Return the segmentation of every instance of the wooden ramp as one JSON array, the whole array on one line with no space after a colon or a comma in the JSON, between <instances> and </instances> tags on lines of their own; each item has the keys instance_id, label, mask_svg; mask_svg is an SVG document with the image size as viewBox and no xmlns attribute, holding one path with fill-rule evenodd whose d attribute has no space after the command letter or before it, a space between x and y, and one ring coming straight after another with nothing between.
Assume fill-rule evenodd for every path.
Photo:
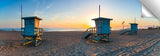
<instances>
[{"instance_id":1,"label":"wooden ramp","mask_svg":"<svg viewBox=\"0 0 160 56\"><path fill-rule=\"evenodd\" d=\"M132 30L128 29L125 29L121 31L120 34L120 35L124 35L126 33L130 32Z\"/></svg>"},{"instance_id":2,"label":"wooden ramp","mask_svg":"<svg viewBox=\"0 0 160 56\"><path fill-rule=\"evenodd\" d=\"M95 29L96 28L88 28L82 35L83 40L84 39L88 39L87 38L92 35L96 32Z\"/></svg>"},{"instance_id":3,"label":"wooden ramp","mask_svg":"<svg viewBox=\"0 0 160 56\"><path fill-rule=\"evenodd\" d=\"M89 37L91 41L96 42L100 42L101 40L105 40L109 41L109 34L104 34L98 35L96 32L96 28L95 27L93 28L89 28L82 34L82 38L85 39L89 39Z\"/></svg>"},{"instance_id":4,"label":"wooden ramp","mask_svg":"<svg viewBox=\"0 0 160 56\"><path fill-rule=\"evenodd\" d=\"M83 34L82 38L85 39L86 39L93 34L90 32L86 32L88 33Z\"/></svg>"}]
</instances>

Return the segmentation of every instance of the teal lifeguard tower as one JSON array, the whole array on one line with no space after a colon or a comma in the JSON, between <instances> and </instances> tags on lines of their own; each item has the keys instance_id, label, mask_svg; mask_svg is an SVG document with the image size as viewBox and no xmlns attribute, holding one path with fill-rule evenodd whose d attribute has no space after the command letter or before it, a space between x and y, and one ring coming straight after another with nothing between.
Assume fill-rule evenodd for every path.
<instances>
[{"instance_id":1,"label":"teal lifeguard tower","mask_svg":"<svg viewBox=\"0 0 160 56\"><path fill-rule=\"evenodd\" d=\"M99 18L98 16L98 18L91 19L95 21L95 23L96 27L93 27L89 28L83 33L82 38L87 39L90 37L91 37L91 41L101 42L99 41L102 40L110 41L109 38L109 34L111 33L110 20L113 20L109 18L106 18L100 17L100 14L99 12ZM100 7L99 5L99 11L100 12Z\"/></svg>"},{"instance_id":2,"label":"teal lifeguard tower","mask_svg":"<svg viewBox=\"0 0 160 56\"><path fill-rule=\"evenodd\" d=\"M136 23L130 23L130 26L131 32L127 34L137 34L138 28L138 24Z\"/></svg>"},{"instance_id":3,"label":"teal lifeguard tower","mask_svg":"<svg viewBox=\"0 0 160 56\"><path fill-rule=\"evenodd\" d=\"M42 19L36 16L32 16L30 17L23 17L20 19L24 20L24 28L21 28L21 34L23 37L23 44L21 45L26 45L31 43L35 45L33 46L35 46L39 45L42 41L41 37L43 34L43 29L41 28L39 28L40 19L41 21Z\"/></svg>"},{"instance_id":4,"label":"teal lifeguard tower","mask_svg":"<svg viewBox=\"0 0 160 56\"><path fill-rule=\"evenodd\" d=\"M135 23L130 23L130 28L129 29L125 29L120 32L120 35L125 35L123 34L128 33L128 35L133 35L137 34L138 28L138 24L136 22L136 17L135 19Z\"/></svg>"}]
</instances>

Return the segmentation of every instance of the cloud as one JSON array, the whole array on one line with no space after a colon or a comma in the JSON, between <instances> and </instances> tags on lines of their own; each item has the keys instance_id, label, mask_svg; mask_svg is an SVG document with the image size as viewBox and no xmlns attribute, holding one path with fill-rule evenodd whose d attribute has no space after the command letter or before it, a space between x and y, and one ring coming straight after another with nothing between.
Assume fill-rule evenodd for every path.
<instances>
[{"instance_id":1,"label":"cloud","mask_svg":"<svg viewBox=\"0 0 160 56\"><path fill-rule=\"evenodd\" d=\"M76 20L75 16L70 13L59 13L55 15L53 15L55 16L50 19L54 21L59 21L59 22L63 21L64 22L68 22L68 23L74 20Z\"/></svg>"},{"instance_id":2,"label":"cloud","mask_svg":"<svg viewBox=\"0 0 160 56\"><path fill-rule=\"evenodd\" d=\"M53 5L54 4L48 4L50 5L46 6L47 9L51 8Z\"/></svg>"},{"instance_id":3,"label":"cloud","mask_svg":"<svg viewBox=\"0 0 160 56\"><path fill-rule=\"evenodd\" d=\"M44 12L36 10L34 13L34 16L39 16L43 14Z\"/></svg>"}]
</instances>

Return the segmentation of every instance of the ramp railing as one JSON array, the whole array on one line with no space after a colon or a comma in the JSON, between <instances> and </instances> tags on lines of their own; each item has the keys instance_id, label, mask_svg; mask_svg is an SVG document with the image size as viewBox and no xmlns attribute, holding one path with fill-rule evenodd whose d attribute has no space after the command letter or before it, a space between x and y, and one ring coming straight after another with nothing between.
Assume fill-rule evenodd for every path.
<instances>
[{"instance_id":1,"label":"ramp railing","mask_svg":"<svg viewBox=\"0 0 160 56\"><path fill-rule=\"evenodd\" d=\"M131 31L128 27L127 29L123 29L125 30L120 31L120 35L122 35L126 33Z\"/></svg>"},{"instance_id":2,"label":"ramp railing","mask_svg":"<svg viewBox=\"0 0 160 56\"><path fill-rule=\"evenodd\" d=\"M90 28L89 28L82 34L83 36L83 38L85 38L90 34L95 34L96 32L96 28L94 27Z\"/></svg>"}]
</instances>

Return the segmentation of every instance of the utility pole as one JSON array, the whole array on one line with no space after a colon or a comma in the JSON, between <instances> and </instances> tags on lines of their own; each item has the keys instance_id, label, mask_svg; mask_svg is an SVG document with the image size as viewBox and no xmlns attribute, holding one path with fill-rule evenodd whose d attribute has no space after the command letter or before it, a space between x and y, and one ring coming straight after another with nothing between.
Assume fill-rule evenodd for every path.
<instances>
[{"instance_id":1,"label":"utility pole","mask_svg":"<svg viewBox=\"0 0 160 56\"><path fill-rule=\"evenodd\" d=\"M99 6L99 19L100 17L100 4Z\"/></svg>"},{"instance_id":2,"label":"utility pole","mask_svg":"<svg viewBox=\"0 0 160 56\"><path fill-rule=\"evenodd\" d=\"M22 16L22 3L21 5L21 29L23 27L23 23Z\"/></svg>"}]
</instances>

